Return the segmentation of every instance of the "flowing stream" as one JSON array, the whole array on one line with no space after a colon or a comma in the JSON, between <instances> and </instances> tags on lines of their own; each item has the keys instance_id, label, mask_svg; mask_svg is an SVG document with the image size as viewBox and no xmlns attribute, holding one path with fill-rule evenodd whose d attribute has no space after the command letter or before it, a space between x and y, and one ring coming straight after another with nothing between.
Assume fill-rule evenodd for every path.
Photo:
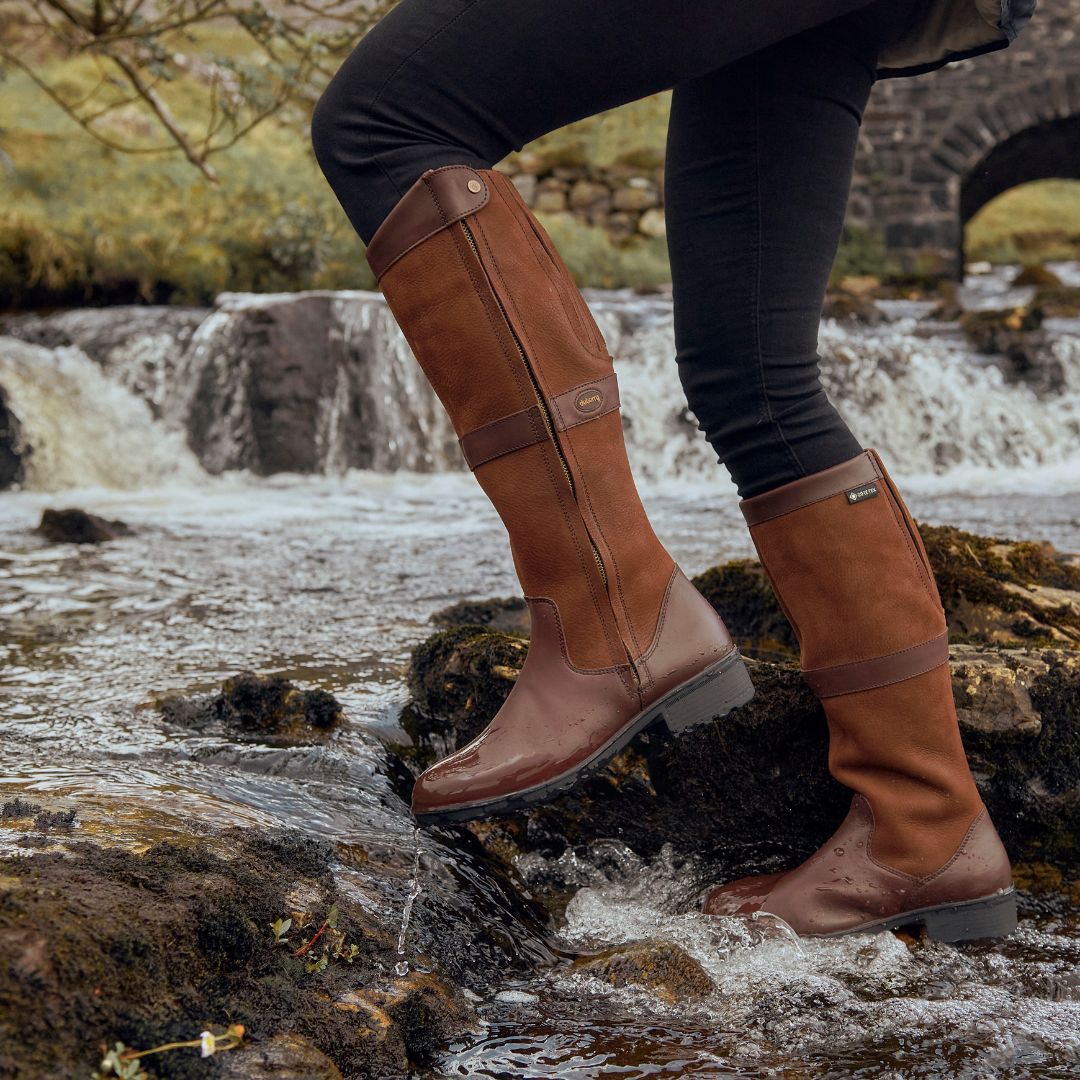
<instances>
[{"instance_id":1,"label":"flowing stream","mask_svg":"<svg viewBox=\"0 0 1080 1080\"><path fill-rule=\"evenodd\" d=\"M337 299L341 334L363 340L384 405L367 419L371 443L389 448L366 469L348 468L350 371L331 379L317 420L322 457L315 474L259 478L239 469L210 475L182 429L189 379L231 378L216 350L245 301L233 299L199 324L179 360L170 338L103 363L75 346L29 346L0 338L0 380L35 449L26 490L0 495L0 801L20 795L78 809L80 831L139 849L199 825L291 826L357 849L378 845L398 852L415 888L401 919L401 964L411 963L411 905L423 905L425 873L458 857L445 835L417 830L387 779L380 735L395 728L406 695L402 677L410 648L430 632L429 615L454 601L518 592L502 527L471 478L457 468L446 422L431 405L375 300ZM617 989L566 967L492 988L478 1003L483 1028L445 1050L436 1075L490 1077L1080 1077L1080 922L1075 911L1028 906L1018 934L1005 942L957 947L907 943L893 935L799 942L770 920L710 922L692 911L704 869L667 853L648 863L600 837L596 845L564 855L560 873L579 884L559 932L567 949L589 951L638 940L674 941L700 961L717 991L678 1005L642 988ZM881 327L822 326L823 367L833 393L859 435L888 455L918 517L999 535L1049 540L1064 551L1080 552L1080 324L1051 325L1045 359L1055 372L1053 393L1018 381L965 345L953 326L928 327L917 305L896 302ZM670 303L661 297L589 295L618 363L631 453L657 533L690 574L751 551L732 488L680 407L671 360ZM324 745L287 748L231 741L225 734L169 729L150 705L164 691L204 691L244 667L331 690L345 705L348 722ZM132 534L96 548L47 544L32 532L44 507L77 506L132 525ZM212 442L221 459L233 454L245 422L233 396ZM1001 303L1004 277L969 280L970 305ZM519 867L524 880L545 869L535 857ZM0 850L14 850L10 831L0 827Z\"/></svg>"}]
</instances>

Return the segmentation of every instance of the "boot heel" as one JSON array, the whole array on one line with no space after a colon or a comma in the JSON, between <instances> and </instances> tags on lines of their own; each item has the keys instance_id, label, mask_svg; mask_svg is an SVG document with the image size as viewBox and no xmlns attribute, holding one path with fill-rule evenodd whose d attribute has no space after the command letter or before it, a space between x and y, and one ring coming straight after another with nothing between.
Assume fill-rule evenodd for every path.
<instances>
[{"instance_id":1,"label":"boot heel","mask_svg":"<svg viewBox=\"0 0 1080 1080\"><path fill-rule=\"evenodd\" d=\"M928 936L945 943L984 938L994 938L1010 935L1017 927L1017 912L1015 892L1011 891L985 900L942 907L923 913L918 919L923 925Z\"/></svg>"},{"instance_id":2,"label":"boot heel","mask_svg":"<svg viewBox=\"0 0 1080 1080\"><path fill-rule=\"evenodd\" d=\"M669 732L676 734L717 717L723 717L736 707L749 701L754 695L754 688L747 669L741 657L735 654L709 669L690 685L675 691L670 700L663 702L662 715Z\"/></svg>"}]
</instances>

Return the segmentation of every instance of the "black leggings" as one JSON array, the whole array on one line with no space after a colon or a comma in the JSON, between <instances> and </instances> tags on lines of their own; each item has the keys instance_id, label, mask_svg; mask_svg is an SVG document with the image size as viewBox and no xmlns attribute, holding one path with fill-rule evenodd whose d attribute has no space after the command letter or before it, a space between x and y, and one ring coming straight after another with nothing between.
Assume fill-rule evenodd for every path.
<instances>
[{"instance_id":1,"label":"black leggings","mask_svg":"<svg viewBox=\"0 0 1080 1080\"><path fill-rule=\"evenodd\" d=\"M428 168L458 163L487 168L540 135L589 115L673 86L665 168L665 210L673 289L678 371L692 412L745 498L857 456L860 445L827 399L819 380L817 338L824 292L842 228L860 124L881 48L904 32L924 0L496 0L403 0L359 44L323 94L313 117L312 140L322 169L365 244L403 193Z\"/></svg>"}]
</instances>

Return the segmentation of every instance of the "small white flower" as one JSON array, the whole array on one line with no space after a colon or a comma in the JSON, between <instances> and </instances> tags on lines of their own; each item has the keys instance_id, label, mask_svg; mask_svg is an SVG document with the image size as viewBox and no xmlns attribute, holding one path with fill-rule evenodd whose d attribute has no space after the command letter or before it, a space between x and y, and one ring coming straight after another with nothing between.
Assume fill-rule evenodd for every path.
<instances>
[{"instance_id":1,"label":"small white flower","mask_svg":"<svg viewBox=\"0 0 1080 1080\"><path fill-rule=\"evenodd\" d=\"M203 1031L200 1037L200 1051L203 1058L211 1056L215 1053L215 1037L210 1031Z\"/></svg>"}]
</instances>

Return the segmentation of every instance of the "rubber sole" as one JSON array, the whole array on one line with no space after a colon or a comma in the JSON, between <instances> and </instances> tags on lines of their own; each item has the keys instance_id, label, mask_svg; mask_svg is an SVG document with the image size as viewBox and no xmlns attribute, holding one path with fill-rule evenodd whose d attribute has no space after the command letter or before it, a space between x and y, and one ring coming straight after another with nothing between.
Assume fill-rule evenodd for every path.
<instances>
[{"instance_id":1,"label":"rubber sole","mask_svg":"<svg viewBox=\"0 0 1080 1080\"><path fill-rule=\"evenodd\" d=\"M922 928L928 937L947 943L1007 936L1015 930L1017 925L1017 911L1015 890L1009 889L989 897L919 909L836 933L822 936L836 937L909 928Z\"/></svg>"},{"instance_id":2,"label":"rubber sole","mask_svg":"<svg viewBox=\"0 0 1080 1080\"><path fill-rule=\"evenodd\" d=\"M736 707L752 699L754 689L744 662L738 652L730 654L673 690L634 718L588 758L563 774L542 784L498 798L415 814L418 824L435 824L460 822L518 811L544 802L570 789L583 779L599 770L639 733L657 722L663 722L671 733L676 734L712 719L725 716Z\"/></svg>"}]
</instances>

